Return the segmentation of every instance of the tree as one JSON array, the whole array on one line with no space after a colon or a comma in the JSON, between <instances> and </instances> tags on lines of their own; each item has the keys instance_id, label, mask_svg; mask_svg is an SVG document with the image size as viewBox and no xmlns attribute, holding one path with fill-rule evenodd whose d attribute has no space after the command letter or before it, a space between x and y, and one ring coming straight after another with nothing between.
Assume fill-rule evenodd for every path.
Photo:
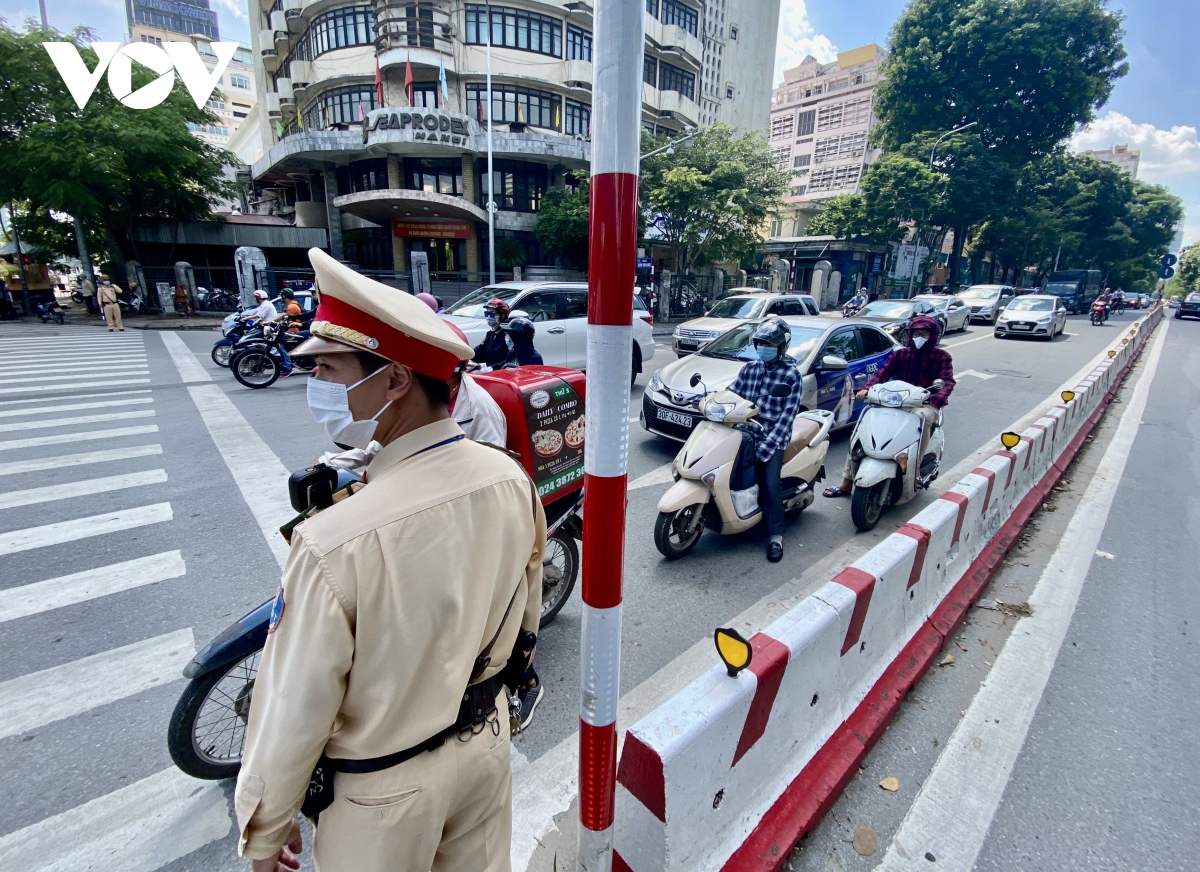
<instances>
[{"instance_id":1,"label":"tree","mask_svg":"<svg viewBox=\"0 0 1200 872\"><path fill-rule=\"evenodd\" d=\"M825 208L811 219L807 227L807 233L812 236L833 236L843 239L853 239L867 234L866 204L864 196L860 194L840 194L824 202Z\"/></svg>"},{"instance_id":2,"label":"tree","mask_svg":"<svg viewBox=\"0 0 1200 872\"><path fill-rule=\"evenodd\" d=\"M567 259L571 265L586 270L588 258L589 198L590 183L585 174L581 179L577 175L577 188L573 191L555 188L546 191L542 196L534 232L539 242L547 252Z\"/></svg>"},{"instance_id":3,"label":"tree","mask_svg":"<svg viewBox=\"0 0 1200 872\"><path fill-rule=\"evenodd\" d=\"M675 268L681 272L706 263L740 260L758 241L759 229L781 204L789 176L776 167L766 140L757 132L739 133L726 124L717 124L698 133L688 144L643 160L640 182L641 207L647 226L656 229L656 240L673 248Z\"/></svg>"},{"instance_id":4,"label":"tree","mask_svg":"<svg viewBox=\"0 0 1200 872\"><path fill-rule=\"evenodd\" d=\"M1200 244L1194 244L1183 249L1180 255L1176 273L1171 282L1171 288L1176 294L1200 291Z\"/></svg>"},{"instance_id":5,"label":"tree","mask_svg":"<svg viewBox=\"0 0 1200 872\"><path fill-rule=\"evenodd\" d=\"M98 87L83 110L74 102L41 43L53 40L74 41L89 69L96 65L91 32L81 27L66 35L28 24L22 33L0 26L0 75L7 87L0 90L0 198L15 200L24 205L18 220L22 235L60 256L76 253L73 225L63 215L79 219L87 230L89 249L106 250L114 264L138 256L133 230L139 223L158 220L177 221L211 219L213 201L236 190L225 170L238 162L231 153L209 146L193 136L188 127L217 121L209 110L197 107L184 87L178 85L160 106L135 111L120 104L105 87ZM158 75L134 63L133 89L148 83Z\"/></svg>"}]
</instances>

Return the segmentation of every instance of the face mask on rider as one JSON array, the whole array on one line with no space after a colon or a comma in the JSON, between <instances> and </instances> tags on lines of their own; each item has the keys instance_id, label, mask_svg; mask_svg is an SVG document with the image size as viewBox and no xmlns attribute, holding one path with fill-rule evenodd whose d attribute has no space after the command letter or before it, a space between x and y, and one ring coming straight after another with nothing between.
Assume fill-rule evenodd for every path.
<instances>
[{"instance_id":1,"label":"face mask on rider","mask_svg":"<svg viewBox=\"0 0 1200 872\"><path fill-rule=\"evenodd\" d=\"M348 392L362 384L387 368L391 364L386 364L369 375L348 387L339 383L309 378L307 384L307 402L315 421L323 427L335 443L365 450L373 438L379 416L392 404L390 400L371 418L365 421L356 421L348 405Z\"/></svg>"},{"instance_id":2,"label":"face mask on rider","mask_svg":"<svg viewBox=\"0 0 1200 872\"><path fill-rule=\"evenodd\" d=\"M925 345L928 340L926 336L913 336L913 342L914 346L919 350Z\"/></svg>"},{"instance_id":3,"label":"face mask on rider","mask_svg":"<svg viewBox=\"0 0 1200 872\"><path fill-rule=\"evenodd\" d=\"M775 361L778 356L779 352L778 348L768 345L756 345L756 351L760 360L765 363L771 363Z\"/></svg>"}]
</instances>

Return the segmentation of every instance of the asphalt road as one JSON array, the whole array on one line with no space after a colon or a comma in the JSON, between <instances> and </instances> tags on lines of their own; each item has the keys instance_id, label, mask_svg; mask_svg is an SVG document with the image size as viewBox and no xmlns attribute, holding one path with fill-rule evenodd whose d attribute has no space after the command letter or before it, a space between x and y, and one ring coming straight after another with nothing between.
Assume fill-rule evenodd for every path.
<instances>
[{"instance_id":1,"label":"asphalt road","mask_svg":"<svg viewBox=\"0 0 1200 872\"><path fill-rule=\"evenodd\" d=\"M154 334L21 324L0 329L0 621L0 786L8 800L0 817L0 868L23 871L102 855L123 858L94 868L197 870L236 869L228 784L197 787L177 777L165 749L166 722L183 686L178 673L193 650L274 591L279 566L165 344L169 338ZM687 559L668 564L652 546L655 503L667 485L654 484L629 493L622 688L631 690L721 624L763 598L854 536L847 502L820 500L787 530L785 562L767 564L762 536L719 537L709 533ZM1037 404L1137 316L1131 313L1100 329L1077 317L1055 343L998 341L982 326L946 339L961 377L947 413L947 469ZM262 392L245 389L207 359L215 334L192 332L177 336L247 422L263 468L300 468L330 446L305 407L303 377L284 380ZM539 669L550 693L518 751L534 761L577 729L579 602L577 594L539 640ZM631 427L629 478L633 482L669 463L678 446L647 435L635 422ZM670 359L662 347L630 398L634 414L650 370ZM897 524L924 505L924 497L886 516L884 524ZM841 468L846 433L836 437L826 466ZM113 566L138 559L144 583L130 587L134 573ZM82 409L66 408L96 402L112 405Z\"/></svg>"}]
</instances>

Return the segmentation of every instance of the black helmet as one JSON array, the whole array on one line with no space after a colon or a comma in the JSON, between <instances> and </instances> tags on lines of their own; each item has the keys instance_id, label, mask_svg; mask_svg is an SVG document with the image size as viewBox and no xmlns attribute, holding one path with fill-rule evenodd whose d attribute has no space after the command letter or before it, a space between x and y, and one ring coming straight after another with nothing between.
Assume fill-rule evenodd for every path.
<instances>
[{"instance_id":1,"label":"black helmet","mask_svg":"<svg viewBox=\"0 0 1200 872\"><path fill-rule=\"evenodd\" d=\"M518 317L508 321L503 324L503 329L507 331L513 338L514 342L532 343L534 339L536 332L534 325L528 318Z\"/></svg>"},{"instance_id":2,"label":"black helmet","mask_svg":"<svg viewBox=\"0 0 1200 872\"><path fill-rule=\"evenodd\" d=\"M284 288L280 293L281 298L286 299L294 299L294 292L288 288Z\"/></svg>"},{"instance_id":3,"label":"black helmet","mask_svg":"<svg viewBox=\"0 0 1200 872\"><path fill-rule=\"evenodd\" d=\"M763 321L754 332L751 342L756 345L770 345L785 350L790 343L791 335L790 329L786 322L776 317Z\"/></svg>"}]
</instances>

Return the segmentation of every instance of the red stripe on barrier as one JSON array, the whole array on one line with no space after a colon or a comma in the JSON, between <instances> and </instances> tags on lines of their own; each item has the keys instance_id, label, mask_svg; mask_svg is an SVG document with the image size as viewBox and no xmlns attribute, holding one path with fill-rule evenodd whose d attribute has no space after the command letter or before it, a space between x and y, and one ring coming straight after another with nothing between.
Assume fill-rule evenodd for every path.
<instances>
[{"instance_id":1,"label":"red stripe on barrier","mask_svg":"<svg viewBox=\"0 0 1200 872\"><path fill-rule=\"evenodd\" d=\"M831 580L849 589L855 593L856 598L845 640L841 652L843 656L859 642L862 629L872 596L876 578L872 575L854 567L847 567Z\"/></svg>"},{"instance_id":2,"label":"red stripe on barrier","mask_svg":"<svg viewBox=\"0 0 1200 872\"><path fill-rule=\"evenodd\" d=\"M613 872L633 872L632 868L629 865L614 848L613 855Z\"/></svg>"},{"instance_id":3,"label":"red stripe on barrier","mask_svg":"<svg viewBox=\"0 0 1200 872\"><path fill-rule=\"evenodd\" d=\"M603 173L591 177L590 188L588 324L624 326L632 325L633 309L632 286L636 273L636 245L638 218L638 175L626 173ZM623 293L598 293L599 289L619 287Z\"/></svg>"},{"instance_id":4,"label":"red stripe on barrier","mask_svg":"<svg viewBox=\"0 0 1200 872\"><path fill-rule=\"evenodd\" d=\"M626 732L616 781L661 821L665 823L665 781L662 761L657 751L647 745L634 733Z\"/></svg>"},{"instance_id":5,"label":"red stripe on barrier","mask_svg":"<svg viewBox=\"0 0 1200 872\"><path fill-rule=\"evenodd\" d=\"M1022 434L1019 439L1024 442L1028 443L1029 447L1025 455L1025 460L1023 466L1023 470L1027 469L1034 449L1034 442L1033 438Z\"/></svg>"},{"instance_id":6,"label":"red stripe on barrier","mask_svg":"<svg viewBox=\"0 0 1200 872\"><path fill-rule=\"evenodd\" d=\"M620 580L623 567L625 528L625 513L627 502L627 475L611 477L585 475L583 516L582 597L584 603L598 609L609 608L619 605L622 599L621 584L612 584L613 579Z\"/></svg>"},{"instance_id":7,"label":"red stripe on barrier","mask_svg":"<svg viewBox=\"0 0 1200 872\"><path fill-rule=\"evenodd\" d=\"M971 472L986 478L988 482L984 503L982 509L982 514L986 512L990 504L990 498L992 493L996 475L994 471L981 467L977 467Z\"/></svg>"},{"instance_id":8,"label":"red stripe on barrier","mask_svg":"<svg viewBox=\"0 0 1200 872\"><path fill-rule=\"evenodd\" d=\"M580 719L579 789L580 821L588 830L601 831L612 825L614 817L614 803L617 735L615 723L602 727L591 726ZM661 779L661 761L659 770Z\"/></svg>"},{"instance_id":9,"label":"red stripe on barrier","mask_svg":"<svg viewBox=\"0 0 1200 872\"><path fill-rule=\"evenodd\" d=\"M765 731L776 697L790 657L790 651L784 643L758 632L750 641L754 654L748 668L758 679L754 696L730 767L735 766L744 755L761 737Z\"/></svg>"},{"instance_id":10,"label":"red stripe on barrier","mask_svg":"<svg viewBox=\"0 0 1200 872\"><path fill-rule=\"evenodd\" d=\"M898 528L897 533L914 539L918 544L906 589L910 589L920 580L931 535L931 531L916 524L907 523Z\"/></svg>"},{"instance_id":11,"label":"red stripe on barrier","mask_svg":"<svg viewBox=\"0 0 1200 872\"><path fill-rule=\"evenodd\" d=\"M1016 464L1016 457L1015 453L1007 450L1002 450L995 453L999 456L1005 457L1009 460L1008 469L1008 473L1004 489L1007 490L1011 484L1012 479Z\"/></svg>"},{"instance_id":12,"label":"red stripe on barrier","mask_svg":"<svg viewBox=\"0 0 1200 872\"><path fill-rule=\"evenodd\" d=\"M1030 428L1040 430L1042 434L1041 443L1039 450L1039 453L1045 449L1046 445L1046 437L1048 429L1045 425L1037 424L1030 424Z\"/></svg>"},{"instance_id":13,"label":"red stripe on barrier","mask_svg":"<svg viewBox=\"0 0 1200 872\"><path fill-rule=\"evenodd\" d=\"M949 491L941 495L940 499L949 501L957 505L958 510L951 546L958 542L965 517L966 510L969 503L969 498L965 495L955 492Z\"/></svg>"}]
</instances>

